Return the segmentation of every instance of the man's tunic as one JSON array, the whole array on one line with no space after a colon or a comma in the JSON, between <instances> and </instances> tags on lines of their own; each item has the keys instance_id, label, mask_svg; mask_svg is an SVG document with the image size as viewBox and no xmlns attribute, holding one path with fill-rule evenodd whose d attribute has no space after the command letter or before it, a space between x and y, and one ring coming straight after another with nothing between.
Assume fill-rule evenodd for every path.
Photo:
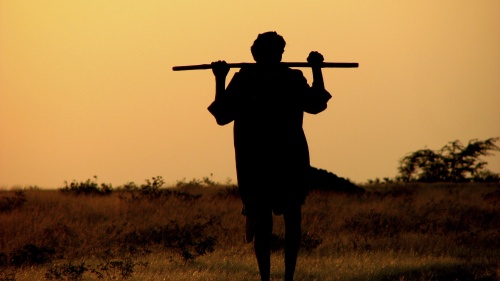
<instances>
[{"instance_id":1,"label":"man's tunic","mask_svg":"<svg viewBox=\"0 0 500 281\"><path fill-rule=\"evenodd\" d=\"M301 71L282 67L273 72L262 72L255 66L243 68L235 74L224 93L216 98L208 109L216 119L219 125L224 125L234 121L234 142L238 184L242 200L247 213L256 213L272 209L277 213L281 213L284 208L303 204L307 193L307 175L310 167L308 146L302 126L304 112L315 114L325 110L331 95L323 88L309 86Z\"/></svg>"}]
</instances>

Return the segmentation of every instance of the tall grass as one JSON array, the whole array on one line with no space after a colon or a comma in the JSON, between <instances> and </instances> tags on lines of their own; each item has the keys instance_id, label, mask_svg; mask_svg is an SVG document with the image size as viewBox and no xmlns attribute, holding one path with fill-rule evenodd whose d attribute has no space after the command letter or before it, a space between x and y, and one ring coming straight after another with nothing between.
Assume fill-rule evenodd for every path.
<instances>
[{"instance_id":1,"label":"tall grass","mask_svg":"<svg viewBox=\"0 0 500 281\"><path fill-rule=\"evenodd\" d=\"M117 190L104 194L80 195L54 190L0 191L0 280L96 280L100 279L155 280L259 280L258 272L251 245L244 242L244 218L241 214L241 204L234 186L219 184L208 181L180 182L176 187L151 190L135 188ZM303 239L296 276L298 280L500 280L500 186L492 184L381 184L365 186L367 193L353 194L311 191L303 210ZM276 217L273 240L272 275L274 280L281 280L283 270L282 251L284 226L281 218Z\"/></svg>"}]
</instances>

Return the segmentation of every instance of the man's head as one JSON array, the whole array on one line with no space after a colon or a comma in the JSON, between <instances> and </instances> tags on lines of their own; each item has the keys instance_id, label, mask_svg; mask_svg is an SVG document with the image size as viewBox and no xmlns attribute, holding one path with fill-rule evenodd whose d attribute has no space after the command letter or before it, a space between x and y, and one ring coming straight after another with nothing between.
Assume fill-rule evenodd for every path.
<instances>
[{"instance_id":1,"label":"man's head","mask_svg":"<svg viewBox=\"0 0 500 281\"><path fill-rule=\"evenodd\" d=\"M270 64L277 63L281 61L284 50L286 43L282 36L281 36L275 32L267 32L265 33L259 34L257 38L252 45L251 50L254 60L258 63Z\"/></svg>"}]
</instances>

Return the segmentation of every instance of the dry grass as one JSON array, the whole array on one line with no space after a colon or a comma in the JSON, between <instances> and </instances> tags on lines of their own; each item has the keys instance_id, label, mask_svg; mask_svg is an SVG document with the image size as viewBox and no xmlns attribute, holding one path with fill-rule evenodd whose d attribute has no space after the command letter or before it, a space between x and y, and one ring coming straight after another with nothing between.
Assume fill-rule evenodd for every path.
<instances>
[{"instance_id":1,"label":"dry grass","mask_svg":"<svg viewBox=\"0 0 500 281\"><path fill-rule=\"evenodd\" d=\"M135 196L136 192L115 191L107 196L75 196L52 190L28 190L16 194L12 191L0 191L0 276L0 280L42 280L47 277L71 280L97 280L100 273L106 279L149 280L258 280L258 272L251 245L244 243L244 217L240 215L242 204L227 185L194 184L185 186L176 193L169 193L153 198ZM340 194L316 191L310 193L303 211L303 246L296 275L298 280L498 280L500 275L500 185L482 184L457 184L402 185L366 185L367 192L361 195ZM283 265L280 247L283 233L282 218L276 218L272 274L273 280L281 280Z\"/></svg>"}]
</instances>

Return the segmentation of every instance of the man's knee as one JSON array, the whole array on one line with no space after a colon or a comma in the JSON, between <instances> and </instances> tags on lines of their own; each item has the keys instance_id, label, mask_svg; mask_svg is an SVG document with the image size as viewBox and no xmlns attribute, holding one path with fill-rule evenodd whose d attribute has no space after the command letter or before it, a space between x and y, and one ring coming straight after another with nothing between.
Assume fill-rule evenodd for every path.
<instances>
[{"instance_id":1,"label":"man's knee","mask_svg":"<svg viewBox=\"0 0 500 281\"><path fill-rule=\"evenodd\" d=\"M255 235L264 236L270 236L272 233L273 222L272 218L272 214L270 211L269 214L261 214L256 216L248 217L247 216L247 220L249 219L253 221L253 223L254 231Z\"/></svg>"},{"instance_id":2,"label":"man's knee","mask_svg":"<svg viewBox=\"0 0 500 281\"><path fill-rule=\"evenodd\" d=\"M297 227L295 226L300 226L302 218L301 211L301 206L294 206L296 207L287 208L284 213L285 226L287 225Z\"/></svg>"}]
</instances>

